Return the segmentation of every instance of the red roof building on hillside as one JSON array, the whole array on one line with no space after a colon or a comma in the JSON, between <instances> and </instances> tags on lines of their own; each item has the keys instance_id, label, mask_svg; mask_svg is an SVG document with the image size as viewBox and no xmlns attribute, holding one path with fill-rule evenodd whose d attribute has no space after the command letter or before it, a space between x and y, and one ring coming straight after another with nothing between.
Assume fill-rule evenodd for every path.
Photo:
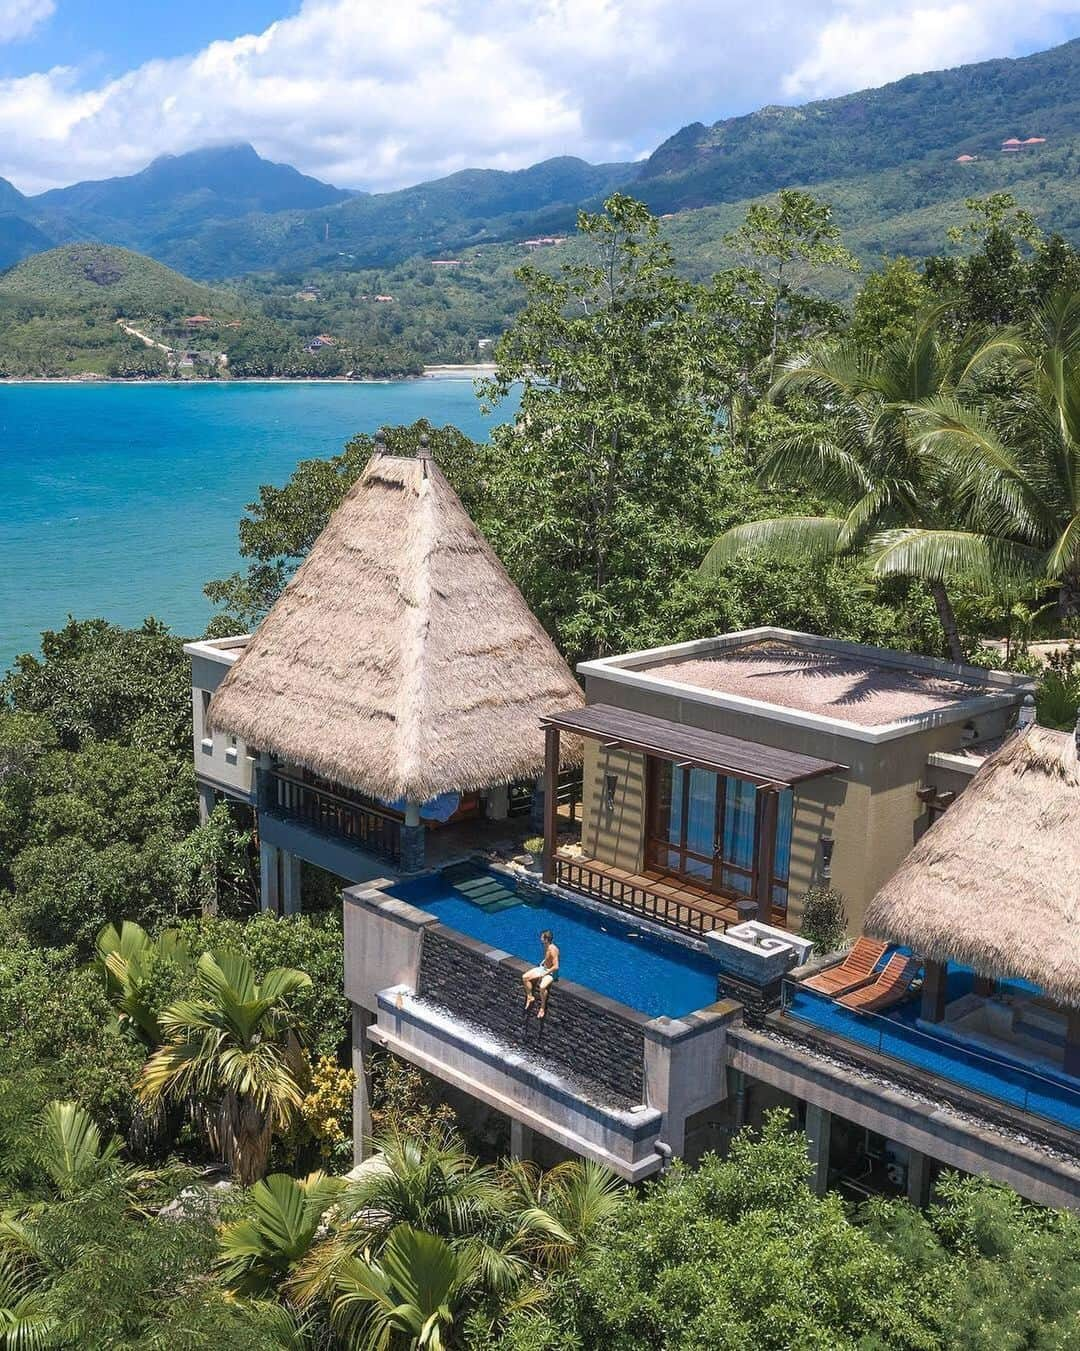
<instances>
[{"instance_id":1,"label":"red roof building on hillside","mask_svg":"<svg viewBox=\"0 0 1080 1351\"><path fill-rule=\"evenodd\" d=\"M975 162L977 157L967 154L963 154L958 156L955 162L965 164Z\"/></svg>"},{"instance_id":2,"label":"red roof building on hillside","mask_svg":"<svg viewBox=\"0 0 1080 1351\"><path fill-rule=\"evenodd\" d=\"M1030 145L1043 144L1047 141L1045 137L1029 137L1022 143L1025 145Z\"/></svg>"},{"instance_id":3,"label":"red roof building on hillside","mask_svg":"<svg viewBox=\"0 0 1080 1351\"><path fill-rule=\"evenodd\" d=\"M187 326L192 327L208 324L213 322L211 317L203 315L196 315L185 318L184 322Z\"/></svg>"},{"instance_id":4,"label":"red roof building on hillside","mask_svg":"<svg viewBox=\"0 0 1080 1351\"><path fill-rule=\"evenodd\" d=\"M1002 141L1002 148L1014 147L1018 147L1024 143L1018 138L1012 137Z\"/></svg>"}]
</instances>

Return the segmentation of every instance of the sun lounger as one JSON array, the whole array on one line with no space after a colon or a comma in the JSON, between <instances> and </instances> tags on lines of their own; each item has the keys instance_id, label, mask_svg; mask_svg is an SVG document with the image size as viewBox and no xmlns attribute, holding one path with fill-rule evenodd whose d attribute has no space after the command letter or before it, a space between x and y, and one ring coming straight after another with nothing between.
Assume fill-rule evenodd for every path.
<instances>
[{"instance_id":1,"label":"sun lounger","mask_svg":"<svg viewBox=\"0 0 1080 1351\"><path fill-rule=\"evenodd\" d=\"M910 986L921 964L921 959L896 953L872 982L842 996L836 1001L841 1005L858 1011L869 1012L880 1010L899 1002L907 995Z\"/></svg>"},{"instance_id":2,"label":"sun lounger","mask_svg":"<svg viewBox=\"0 0 1080 1351\"><path fill-rule=\"evenodd\" d=\"M856 989L869 983L874 978L876 965L886 950L887 944L861 935L844 959L838 964L802 981L802 987L828 995L837 996Z\"/></svg>"}]
</instances>

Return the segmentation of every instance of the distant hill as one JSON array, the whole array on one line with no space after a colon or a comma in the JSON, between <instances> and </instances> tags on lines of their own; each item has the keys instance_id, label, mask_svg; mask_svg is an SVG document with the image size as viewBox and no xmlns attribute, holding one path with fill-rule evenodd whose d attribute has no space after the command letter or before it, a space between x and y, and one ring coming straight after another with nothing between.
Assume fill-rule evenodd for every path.
<instances>
[{"instance_id":1,"label":"distant hill","mask_svg":"<svg viewBox=\"0 0 1080 1351\"><path fill-rule=\"evenodd\" d=\"M194 282L150 258L118 247L95 244L66 245L25 259L0 277L0 297L16 299L43 307L80 311L104 308L121 315L193 315L209 310L237 312L244 308L234 297Z\"/></svg>"},{"instance_id":2,"label":"distant hill","mask_svg":"<svg viewBox=\"0 0 1080 1351\"><path fill-rule=\"evenodd\" d=\"M695 122L662 143L642 166L636 188L655 210L669 211L749 198L792 185L809 185L855 177L925 160L932 151L947 161L963 153L998 158L1006 138L1045 137L1051 146L1080 131L1080 43L1079 39L1024 58L996 60L910 77L881 87L796 107L767 107L746 116L727 119L708 126Z\"/></svg>"},{"instance_id":3,"label":"distant hill","mask_svg":"<svg viewBox=\"0 0 1080 1351\"><path fill-rule=\"evenodd\" d=\"M3 213L0 217L0 270L10 267L22 259L52 247L53 241L32 222L17 214Z\"/></svg>"}]
</instances>

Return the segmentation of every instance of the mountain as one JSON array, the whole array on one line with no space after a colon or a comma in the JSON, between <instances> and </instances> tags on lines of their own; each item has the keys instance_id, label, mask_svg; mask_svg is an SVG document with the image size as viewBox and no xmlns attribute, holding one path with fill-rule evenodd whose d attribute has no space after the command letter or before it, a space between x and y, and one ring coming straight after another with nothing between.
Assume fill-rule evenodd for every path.
<instances>
[{"instance_id":1,"label":"mountain","mask_svg":"<svg viewBox=\"0 0 1080 1351\"><path fill-rule=\"evenodd\" d=\"M211 221L228 220L256 213L314 209L346 200L351 194L303 174L293 167L264 160L249 144L204 149L177 156L162 156L136 174L99 181L82 182L23 200L20 212L57 240L98 239L131 247L166 259L171 247Z\"/></svg>"},{"instance_id":2,"label":"mountain","mask_svg":"<svg viewBox=\"0 0 1080 1351\"><path fill-rule=\"evenodd\" d=\"M313 211L261 216L210 225L161 255L174 265L202 277L238 275L246 272L325 265L359 267L388 266L418 254L437 255L482 242L518 237L528 233L572 230L579 202L603 196L632 178L637 167L626 163L594 165L573 157L558 157L518 171L472 169L394 192L353 196L340 204Z\"/></svg>"},{"instance_id":3,"label":"mountain","mask_svg":"<svg viewBox=\"0 0 1080 1351\"><path fill-rule=\"evenodd\" d=\"M767 107L746 116L684 127L657 148L641 167L636 189L654 209L665 212L749 198L792 185L808 186L844 178L853 178L923 160L931 152L949 160L963 153L998 158L1006 138L1045 137L1050 145L1080 131L1080 38L1046 51L1018 59L1002 59L909 77L878 88L795 107Z\"/></svg>"},{"instance_id":4,"label":"mountain","mask_svg":"<svg viewBox=\"0 0 1080 1351\"><path fill-rule=\"evenodd\" d=\"M11 266L20 260L52 247L54 241L34 224L19 214L1 213L0 218L0 271Z\"/></svg>"}]
</instances>

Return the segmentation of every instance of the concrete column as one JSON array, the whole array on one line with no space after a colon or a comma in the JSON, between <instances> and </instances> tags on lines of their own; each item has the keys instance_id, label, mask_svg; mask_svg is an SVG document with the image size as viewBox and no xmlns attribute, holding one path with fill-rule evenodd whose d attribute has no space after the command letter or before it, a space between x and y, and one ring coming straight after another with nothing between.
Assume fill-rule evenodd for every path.
<instances>
[{"instance_id":1,"label":"concrete column","mask_svg":"<svg viewBox=\"0 0 1080 1351\"><path fill-rule=\"evenodd\" d=\"M823 1196L828 1189L832 1114L824 1108L808 1103L806 1107L805 1132L808 1152L813 1169L810 1179L810 1185L816 1196Z\"/></svg>"},{"instance_id":2,"label":"concrete column","mask_svg":"<svg viewBox=\"0 0 1080 1351\"><path fill-rule=\"evenodd\" d=\"M370 1143L372 1134L370 1073L367 1064L367 1030L376 1020L368 1011L354 1004L352 1010L352 1067L355 1077L355 1084L353 1092L353 1130L354 1164L360 1164L370 1151Z\"/></svg>"},{"instance_id":3,"label":"concrete column","mask_svg":"<svg viewBox=\"0 0 1080 1351\"><path fill-rule=\"evenodd\" d=\"M909 1149L907 1197L911 1204L920 1209L926 1208L930 1200L933 1166L933 1160L926 1155L913 1149Z\"/></svg>"},{"instance_id":4,"label":"concrete column","mask_svg":"<svg viewBox=\"0 0 1080 1351\"><path fill-rule=\"evenodd\" d=\"M205 826L216 803L216 791L211 787L200 784L198 788L199 804L199 823Z\"/></svg>"},{"instance_id":5,"label":"concrete column","mask_svg":"<svg viewBox=\"0 0 1080 1351\"><path fill-rule=\"evenodd\" d=\"M488 819L500 821L507 819L509 808L509 785L499 785L488 790L487 797L487 815Z\"/></svg>"},{"instance_id":6,"label":"concrete column","mask_svg":"<svg viewBox=\"0 0 1080 1351\"><path fill-rule=\"evenodd\" d=\"M402 872L406 873L423 871L425 864L425 849L424 828L420 821L419 806L411 803L406 806L404 823L400 831L400 864Z\"/></svg>"},{"instance_id":7,"label":"concrete column","mask_svg":"<svg viewBox=\"0 0 1080 1351\"><path fill-rule=\"evenodd\" d=\"M510 1159L527 1161L531 1160L533 1153L533 1129L511 1118L510 1123Z\"/></svg>"},{"instance_id":8,"label":"concrete column","mask_svg":"<svg viewBox=\"0 0 1080 1351\"><path fill-rule=\"evenodd\" d=\"M281 911L280 862L279 857L281 851L276 846L260 841L260 908L278 915Z\"/></svg>"},{"instance_id":9,"label":"concrete column","mask_svg":"<svg viewBox=\"0 0 1080 1351\"><path fill-rule=\"evenodd\" d=\"M302 911L301 858L287 851L280 850L281 881L282 891L282 912L286 915L298 914Z\"/></svg>"}]
</instances>

